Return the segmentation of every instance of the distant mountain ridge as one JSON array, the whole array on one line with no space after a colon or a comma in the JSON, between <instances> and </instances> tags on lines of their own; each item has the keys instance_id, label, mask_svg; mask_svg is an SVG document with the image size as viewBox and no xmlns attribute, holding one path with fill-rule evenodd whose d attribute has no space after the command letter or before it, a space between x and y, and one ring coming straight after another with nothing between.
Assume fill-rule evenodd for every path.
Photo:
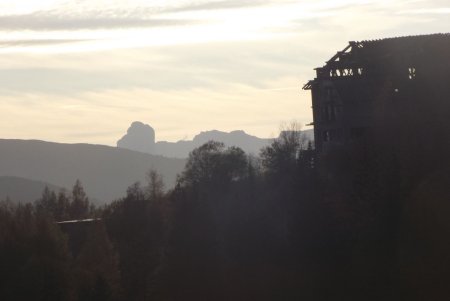
<instances>
[{"instance_id":1,"label":"distant mountain ridge","mask_svg":"<svg viewBox=\"0 0 450 301\"><path fill-rule=\"evenodd\" d=\"M125 195L127 187L137 181L146 182L146 173L152 168L161 173L168 188L174 185L177 174L184 170L185 160L152 155L114 147L86 144L66 144L32 140L20 140L0 139L0 176L10 176L23 178L50 183L57 186L71 188L77 179L81 181L89 197L102 203L107 202Z\"/></svg>"},{"instance_id":2,"label":"distant mountain ridge","mask_svg":"<svg viewBox=\"0 0 450 301\"><path fill-rule=\"evenodd\" d=\"M164 155L162 156L181 158L187 158L190 152L194 149L211 140L222 142L227 146L236 146L241 148L248 153L259 154L260 149L270 144L273 139L264 139L249 135L242 131L241 130L229 132L229 133L216 130L202 132L195 136L193 140L189 141L168 142L164 141L156 142L154 148L153 154Z\"/></svg>"},{"instance_id":3,"label":"distant mountain ridge","mask_svg":"<svg viewBox=\"0 0 450 301\"><path fill-rule=\"evenodd\" d=\"M248 153L258 154L262 147L269 146L273 139L267 138L261 138L250 135L241 130L226 132L216 130L206 131L202 132L194 137L193 140L182 140L177 142L155 141L155 132L152 127L139 121L134 121L128 129L126 134L117 142L117 147L127 149L158 155L177 158L187 158L189 153L194 149L211 140L222 142L227 146L235 146L239 147ZM311 129L304 132L308 139L313 140L313 134Z\"/></svg>"}]
</instances>

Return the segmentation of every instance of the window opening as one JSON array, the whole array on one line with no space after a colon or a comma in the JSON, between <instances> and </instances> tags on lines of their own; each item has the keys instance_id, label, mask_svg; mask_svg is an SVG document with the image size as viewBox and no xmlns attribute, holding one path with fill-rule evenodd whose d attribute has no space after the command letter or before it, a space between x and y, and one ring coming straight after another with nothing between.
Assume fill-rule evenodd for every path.
<instances>
[{"instance_id":1,"label":"window opening","mask_svg":"<svg viewBox=\"0 0 450 301\"><path fill-rule=\"evenodd\" d=\"M412 67L408 68L408 76L410 80L414 79L416 76L416 69L415 67Z\"/></svg>"}]
</instances>

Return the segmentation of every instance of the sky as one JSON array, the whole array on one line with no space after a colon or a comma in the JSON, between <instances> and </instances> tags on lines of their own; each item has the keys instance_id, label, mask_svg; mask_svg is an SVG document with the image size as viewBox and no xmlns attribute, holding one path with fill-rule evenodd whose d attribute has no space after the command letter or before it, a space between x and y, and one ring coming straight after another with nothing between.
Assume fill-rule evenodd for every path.
<instances>
[{"instance_id":1,"label":"sky","mask_svg":"<svg viewBox=\"0 0 450 301\"><path fill-rule=\"evenodd\" d=\"M298 0L219 0L213 1L197 0L131 0L125 1L103 0L18 0L12 1L0 0L0 138L35 139L68 143L87 143L115 145L133 121L141 121L155 128L157 141L174 141L190 139L201 131L216 129L224 131L241 130L258 137L274 137L278 135L280 125L294 120L305 125L312 121L310 92L301 90L303 84L314 77L314 68L321 66L337 51L342 50L348 42L389 37L448 32L450 27L450 3L446 0Z\"/></svg>"}]
</instances>

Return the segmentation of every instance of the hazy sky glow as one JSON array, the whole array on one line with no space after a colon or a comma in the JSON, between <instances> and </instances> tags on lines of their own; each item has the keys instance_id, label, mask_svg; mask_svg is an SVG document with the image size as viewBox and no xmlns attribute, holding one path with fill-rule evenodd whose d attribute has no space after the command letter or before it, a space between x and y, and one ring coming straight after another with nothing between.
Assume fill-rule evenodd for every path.
<instances>
[{"instance_id":1,"label":"hazy sky glow","mask_svg":"<svg viewBox=\"0 0 450 301\"><path fill-rule=\"evenodd\" d=\"M447 0L383 0L379 1L333 0L264 0L194 1L190 0L152 1L72 0L8 1L0 0L0 138L38 139L62 142L82 142L112 145L123 135L131 122L138 119L155 127L158 140L175 141L191 137L202 130L218 129L228 131L238 129L263 137L276 136L280 123L294 119L304 123L312 122L309 92L301 90L302 84L314 76L313 68L321 65L349 41L397 36L447 32L450 27L450 5Z\"/></svg>"}]
</instances>

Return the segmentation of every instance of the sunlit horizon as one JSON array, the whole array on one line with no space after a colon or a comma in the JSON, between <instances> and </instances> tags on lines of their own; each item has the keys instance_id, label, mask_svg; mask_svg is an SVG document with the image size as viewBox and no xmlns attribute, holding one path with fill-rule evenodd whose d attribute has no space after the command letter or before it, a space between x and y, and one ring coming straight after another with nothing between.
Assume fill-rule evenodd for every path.
<instances>
[{"instance_id":1,"label":"sunlit horizon","mask_svg":"<svg viewBox=\"0 0 450 301\"><path fill-rule=\"evenodd\" d=\"M320 66L349 41L444 32L448 30L450 9L444 1L369 1L192 1L186 0L170 1L48 1L16 1L12 3L0 3L0 67L0 103L2 107L0 138L35 139L71 143L79 142L112 145L125 133L131 122L141 121L155 128L158 141L175 141L192 138L200 132L215 129L224 131L243 130L252 135L263 137L276 137L281 123L296 120L305 125L312 121L311 105L309 92L301 90L302 85L314 76L314 68Z\"/></svg>"}]
</instances>

